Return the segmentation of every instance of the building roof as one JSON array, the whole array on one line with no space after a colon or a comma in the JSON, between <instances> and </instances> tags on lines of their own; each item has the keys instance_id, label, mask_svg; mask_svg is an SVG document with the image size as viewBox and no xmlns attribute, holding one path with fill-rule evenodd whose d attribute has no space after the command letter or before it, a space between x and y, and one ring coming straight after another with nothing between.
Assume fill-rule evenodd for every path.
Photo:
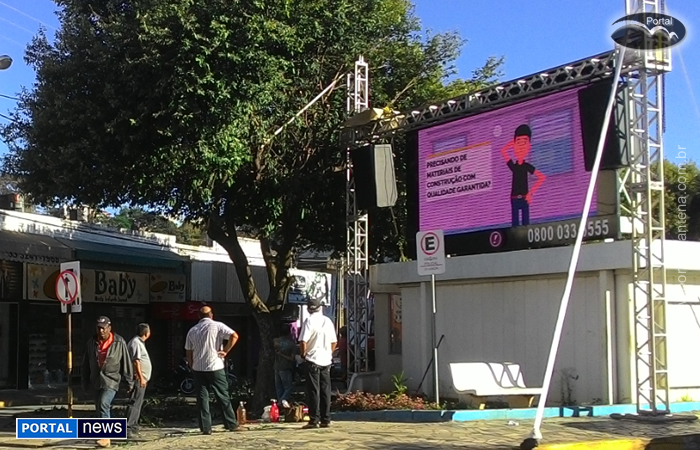
<instances>
[{"instance_id":1,"label":"building roof","mask_svg":"<svg viewBox=\"0 0 700 450\"><path fill-rule=\"evenodd\" d=\"M49 236L32 234L1 230L0 233L0 259L5 260L35 264L44 264L57 265L72 258L72 253L71 249L57 240Z\"/></svg>"},{"instance_id":2,"label":"building roof","mask_svg":"<svg viewBox=\"0 0 700 450\"><path fill-rule=\"evenodd\" d=\"M188 258L183 257L171 251L156 248L150 249L141 247L123 246L105 244L79 240L73 240L61 238L57 238L60 242L73 249L75 253L75 258L79 260L88 260L115 264L132 265L161 268L178 269L183 267Z\"/></svg>"}]
</instances>

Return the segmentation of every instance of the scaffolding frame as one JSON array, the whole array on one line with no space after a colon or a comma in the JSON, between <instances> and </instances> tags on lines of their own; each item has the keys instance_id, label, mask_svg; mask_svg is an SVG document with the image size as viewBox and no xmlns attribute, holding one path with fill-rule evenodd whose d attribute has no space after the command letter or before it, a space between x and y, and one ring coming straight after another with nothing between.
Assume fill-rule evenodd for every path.
<instances>
[{"instance_id":1,"label":"scaffolding frame","mask_svg":"<svg viewBox=\"0 0 700 450\"><path fill-rule=\"evenodd\" d=\"M345 280L345 303L348 346L348 380L352 379L351 374L369 371L369 335L370 331L369 272L369 243L368 239L369 221L367 212L358 210L351 154L353 147L349 146L346 151L346 258L344 270ZM362 56L356 61L353 73L347 74L347 108L348 118L369 109L369 67Z\"/></svg>"},{"instance_id":2,"label":"scaffolding frame","mask_svg":"<svg viewBox=\"0 0 700 450\"><path fill-rule=\"evenodd\" d=\"M621 215L630 217L633 266L632 298L634 310L635 361L635 400L638 414L666 415L670 413L668 374L666 312L667 308L666 290L667 286L664 248L666 232L665 228L663 122L663 74L671 70L670 49L659 51L636 51L634 69L628 73L626 83L628 108L627 151L630 163L618 173L621 198ZM662 13L664 4L661 0L626 0L626 14L641 13Z\"/></svg>"}]
</instances>

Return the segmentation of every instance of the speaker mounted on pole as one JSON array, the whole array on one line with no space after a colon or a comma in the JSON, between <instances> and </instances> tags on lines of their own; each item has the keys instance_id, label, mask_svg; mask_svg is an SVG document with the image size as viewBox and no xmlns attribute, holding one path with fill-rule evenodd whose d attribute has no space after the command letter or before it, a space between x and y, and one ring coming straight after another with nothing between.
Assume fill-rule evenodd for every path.
<instances>
[{"instance_id":1,"label":"speaker mounted on pole","mask_svg":"<svg viewBox=\"0 0 700 450\"><path fill-rule=\"evenodd\" d=\"M385 208L394 206L398 198L398 191L396 181L392 144L374 144L355 149L351 151L357 208L361 210L366 210L376 208Z\"/></svg>"}]
</instances>

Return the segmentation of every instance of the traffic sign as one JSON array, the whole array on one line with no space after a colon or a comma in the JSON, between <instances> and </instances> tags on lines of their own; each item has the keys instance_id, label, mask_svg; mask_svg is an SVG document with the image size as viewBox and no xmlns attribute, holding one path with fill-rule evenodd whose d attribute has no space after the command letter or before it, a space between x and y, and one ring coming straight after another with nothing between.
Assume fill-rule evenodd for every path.
<instances>
[{"instance_id":1,"label":"traffic sign","mask_svg":"<svg viewBox=\"0 0 700 450\"><path fill-rule=\"evenodd\" d=\"M80 313L82 310L82 297L81 286L80 265L79 261L61 263L60 268L60 272L56 282L56 295L61 305L61 312L67 313L67 305L71 304L71 313Z\"/></svg>"},{"instance_id":2,"label":"traffic sign","mask_svg":"<svg viewBox=\"0 0 700 450\"><path fill-rule=\"evenodd\" d=\"M445 262L444 235L442 230L433 230L431 231L418 232L416 236L417 250L417 266L419 275L435 275L445 273Z\"/></svg>"}]
</instances>

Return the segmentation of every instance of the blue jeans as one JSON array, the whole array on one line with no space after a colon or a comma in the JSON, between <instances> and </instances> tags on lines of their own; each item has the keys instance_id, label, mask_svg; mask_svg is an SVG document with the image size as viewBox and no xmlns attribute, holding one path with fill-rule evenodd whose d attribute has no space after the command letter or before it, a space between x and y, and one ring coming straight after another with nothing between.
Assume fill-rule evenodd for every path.
<instances>
[{"instance_id":1,"label":"blue jeans","mask_svg":"<svg viewBox=\"0 0 700 450\"><path fill-rule=\"evenodd\" d=\"M99 415L100 418L111 418L111 409L112 403L117 391L112 389L98 389L95 395L95 403L96 411Z\"/></svg>"},{"instance_id":2,"label":"blue jeans","mask_svg":"<svg viewBox=\"0 0 700 450\"><path fill-rule=\"evenodd\" d=\"M281 371L276 371L275 376L275 385L277 396L277 401L280 402L284 400L290 401L293 387L293 375L291 370L283 370Z\"/></svg>"},{"instance_id":3,"label":"blue jeans","mask_svg":"<svg viewBox=\"0 0 700 450\"><path fill-rule=\"evenodd\" d=\"M529 225L529 204L525 198L511 198L512 212L512 226ZM520 220L520 213L522 210L522 223Z\"/></svg>"}]
</instances>

